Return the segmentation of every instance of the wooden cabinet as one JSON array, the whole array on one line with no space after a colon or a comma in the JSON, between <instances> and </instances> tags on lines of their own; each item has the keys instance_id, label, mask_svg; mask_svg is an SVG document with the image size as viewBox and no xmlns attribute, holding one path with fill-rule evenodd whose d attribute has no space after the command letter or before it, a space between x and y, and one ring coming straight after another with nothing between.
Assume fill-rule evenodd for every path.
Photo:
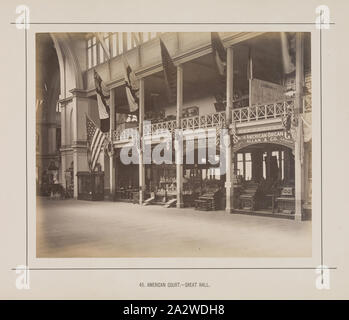
<instances>
[{"instance_id":1,"label":"wooden cabinet","mask_svg":"<svg viewBox=\"0 0 349 320\"><path fill-rule=\"evenodd\" d=\"M294 188L292 187L282 187L280 196L276 198L276 202L277 212L289 214L294 214L295 212L295 203Z\"/></svg>"},{"instance_id":2,"label":"wooden cabinet","mask_svg":"<svg viewBox=\"0 0 349 320\"><path fill-rule=\"evenodd\" d=\"M78 182L78 200L85 200L96 201L104 199L104 172L77 172Z\"/></svg>"}]
</instances>

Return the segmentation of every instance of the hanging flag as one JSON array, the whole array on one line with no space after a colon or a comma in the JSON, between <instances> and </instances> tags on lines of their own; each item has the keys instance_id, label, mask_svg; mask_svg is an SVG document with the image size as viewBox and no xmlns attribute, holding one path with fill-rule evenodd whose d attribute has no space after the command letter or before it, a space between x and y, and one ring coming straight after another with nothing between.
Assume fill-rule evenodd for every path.
<instances>
[{"instance_id":1,"label":"hanging flag","mask_svg":"<svg viewBox=\"0 0 349 320\"><path fill-rule=\"evenodd\" d=\"M217 32L211 32L211 42L213 55L215 59L219 74L224 77L226 73L226 50Z\"/></svg>"},{"instance_id":2,"label":"hanging flag","mask_svg":"<svg viewBox=\"0 0 349 320\"><path fill-rule=\"evenodd\" d=\"M124 69L124 73L126 89L126 94L129 106L129 110L131 114L132 113L138 110L139 102L139 86L135 74L129 65L125 57L123 56Z\"/></svg>"},{"instance_id":3,"label":"hanging flag","mask_svg":"<svg viewBox=\"0 0 349 320\"><path fill-rule=\"evenodd\" d=\"M161 39L160 40L161 55L164 74L165 82L167 90L167 95L169 104L170 103L175 103L177 94L176 92L177 82L177 69L173 62L171 57L165 45Z\"/></svg>"},{"instance_id":4,"label":"hanging flag","mask_svg":"<svg viewBox=\"0 0 349 320\"><path fill-rule=\"evenodd\" d=\"M93 171L94 171L101 151L107 141L105 134L98 128L90 118L86 115L86 122L87 140L88 146L87 150L88 154L88 161L91 173Z\"/></svg>"},{"instance_id":5,"label":"hanging flag","mask_svg":"<svg viewBox=\"0 0 349 320\"><path fill-rule=\"evenodd\" d=\"M101 131L104 132L108 132L110 128L110 115L109 102L110 98L109 91L106 87L104 83L99 75L95 69L94 72L95 85L97 96L97 100L99 115L101 126Z\"/></svg>"},{"instance_id":6,"label":"hanging flag","mask_svg":"<svg viewBox=\"0 0 349 320\"><path fill-rule=\"evenodd\" d=\"M287 74L291 73L296 70L295 69L295 65L296 45L296 33L291 33L281 32L281 41L282 57L283 61L284 73Z\"/></svg>"},{"instance_id":7,"label":"hanging flag","mask_svg":"<svg viewBox=\"0 0 349 320\"><path fill-rule=\"evenodd\" d=\"M215 91L214 95L217 103L220 109L224 110L225 106L226 96L226 51L220 38L218 32L211 32L211 43L213 56L217 67L218 73L218 77L214 91Z\"/></svg>"}]
</instances>

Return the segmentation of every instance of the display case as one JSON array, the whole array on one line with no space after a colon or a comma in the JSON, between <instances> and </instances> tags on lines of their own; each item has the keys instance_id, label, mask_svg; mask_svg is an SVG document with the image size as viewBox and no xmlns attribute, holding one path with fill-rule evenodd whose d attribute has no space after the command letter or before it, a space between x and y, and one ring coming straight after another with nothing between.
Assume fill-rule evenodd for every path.
<instances>
[{"instance_id":1,"label":"display case","mask_svg":"<svg viewBox=\"0 0 349 320\"><path fill-rule=\"evenodd\" d=\"M294 214L295 212L295 194L294 187L292 186L283 186L281 189L280 196L276 198L276 208L278 213Z\"/></svg>"},{"instance_id":2,"label":"display case","mask_svg":"<svg viewBox=\"0 0 349 320\"><path fill-rule=\"evenodd\" d=\"M81 200L99 201L104 199L104 172L87 172L77 172L78 182L78 199Z\"/></svg>"},{"instance_id":3,"label":"display case","mask_svg":"<svg viewBox=\"0 0 349 320\"><path fill-rule=\"evenodd\" d=\"M195 201L195 210L210 211L218 210L222 209L222 202L221 202L223 191L222 185L222 181L216 180L211 180L207 179L203 181L203 194L200 195Z\"/></svg>"},{"instance_id":4,"label":"display case","mask_svg":"<svg viewBox=\"0 0 349 320\"><path fill-rule=\"evenodd\" d=\"M66 184L65 186L66 194L65 193L66 198L73 198L74 196L74 176L73 167L69 167L65 172L65 176Z\"/></svg>"},{"instance_id":5,"label":"display case","mask_svg":"<svg viewBox=\"0 0 349 320\"><path fill-rule=\"evenodd\" d=\"M115 197L114 199L115 201L132 202L134 201L134 193L138 193L138 189L133 187L123 188L125 187L121 187L117 189L115 193Z\"/></svg>"},{"instance_id":6,"label":"display case","mask_svg":"<svg viewBox=\"0 0 349 320\"><path fill-rule=\"evenodd\" d=\"M153 176L154 178L152 182L152 188L155 194L155 202L160 203L165 203L170 200L176 197L177 192L176 173L176 169L175 165L163 164L161 165L153 165L152 168Z\"/></svg>"}]
</instances>

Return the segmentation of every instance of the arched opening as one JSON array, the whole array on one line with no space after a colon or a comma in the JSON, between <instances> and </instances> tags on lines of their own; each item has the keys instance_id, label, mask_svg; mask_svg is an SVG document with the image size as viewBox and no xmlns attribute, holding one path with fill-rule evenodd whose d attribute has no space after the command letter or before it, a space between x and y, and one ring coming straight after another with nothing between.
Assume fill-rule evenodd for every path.
<instances>
[{"instance_id":1,"label":"arched opening","mask_svg":"<svg viewBox=\"0 0 349 320\"><path fill-rule=\"evenodd\" d=\"M235 151L234 163L235 173L237 177L239 177L245 181L249 181L260 182L262 179L271 183L277 181L280 183L284 182L287 183L294 183L294 156L291 148L281 144L271 143L260 143L258 144L251 144Z\"/></svg>"},{"instance_id":2,"label":"arched opening","mask_svg":"<svg viewBox=\"0 0 349 320\"><path fill-rule=\"evenodd\" d=\"M57 54L52 40L49 34L37 34L36 39L36 148L37 152L36 171L36 175L37 193L41 195L49 195L52 189L52 185L57 184L60 180L60 171L61 161L60 157L61 139L61 132L60 111L57 105L59 97L61 84L60 79L59 66Z\"/></svg>"},{"instance_id":3,"label":"arched opening","mask_svg":"<svg viewBox=\"0 0 349 320\"><path fill-rule=\"evenodd\" d=\"M234 164L234 179L235 195L234 207L239 210L248 211L260 211L265 213L294 214L295 198L295 160L292 148L281 144L271 143L259 143L245 146L235 151Z\"/></svg>"}]
</instances>

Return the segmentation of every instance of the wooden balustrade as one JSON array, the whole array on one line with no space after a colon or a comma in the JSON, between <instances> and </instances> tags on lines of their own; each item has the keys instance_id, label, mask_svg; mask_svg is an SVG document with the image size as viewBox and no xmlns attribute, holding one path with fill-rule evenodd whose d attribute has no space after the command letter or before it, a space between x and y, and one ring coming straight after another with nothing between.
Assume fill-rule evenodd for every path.
<instances>
[{"instance_id":1,"label":"wooden balustrade","mask_svg":"<svg viewBox=\"0 0 349 320\"><path fill-rule=\"evenodd\" d=\"M233 121L240 123L278 118L286 115L294 110L294 99L287 100L268 104L256 105L249 107L238 108L233 110ZM216 113L184 118L181 119L182 130L192 130L212 128L220 128L224 127L225 121L225 112L220 112ZM152 123L144 125L144 136L149 136L168 132L173 133L176 128L176 120L170 120L156 123ZM113 141L129 141L134 137L136 128L129 128L122 130L119 128L113 131ZM311 97L304 96L304 112L311 112Z\"/></svg>"},{"instance_id":2,"label":"wooden balustrade","mask_svg":"<svg viewBox=\"0 0 349 320\"><path fill-rule=\"evenodd\" d=\"M253 121L262 120L281 117L285 115L290 112L293 112L294 106L294 99L286 100L285 101L277 102L269 104L256 105L249 107L238 108L233 110L233 120L238 123L248 122Z\"/></svg>"},{"instance_id":3,"label":"wooden balustrade","mask_svg":"<svg viewBox=\"0 0 349 320\"><path fill-rule=\"evenodd\" d=\"M218 113L210 114L199 116L190 117L181 119L182 125L183 130L190 130L203 129L217 127L222 127L225 122L225 112L220 112ZM167 132L173 133L176 128L176 120L167 121L147 124L144 127L144 136L147 136L159 134ZM113 131L113 141L127 141L131 139L134 135L134 130L138 128L131 128L123 130L119 128Z\"/></svg>"}]
</instances>

